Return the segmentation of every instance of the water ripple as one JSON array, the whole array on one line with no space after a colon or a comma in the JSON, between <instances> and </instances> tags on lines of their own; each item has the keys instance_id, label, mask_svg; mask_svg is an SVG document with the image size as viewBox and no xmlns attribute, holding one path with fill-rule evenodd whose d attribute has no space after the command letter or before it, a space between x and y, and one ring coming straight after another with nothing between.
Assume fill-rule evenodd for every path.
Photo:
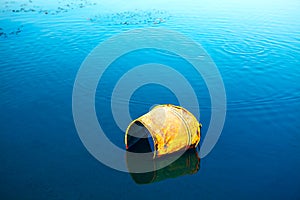
<instances>
[{"instance_id":1,"label":"water ripple","mask_svg":"<svg viewBox=\"0 0 300 200\"><path fill-rule=\"evenodd\" d=\"M228 53L235 55L256 55L263 54L265 51L265 47L261 45L253 43L252 45L250 42L244 41L228 41L226 45L222 46L223 50L227 52Z\"/></svg>"}]
</instances>

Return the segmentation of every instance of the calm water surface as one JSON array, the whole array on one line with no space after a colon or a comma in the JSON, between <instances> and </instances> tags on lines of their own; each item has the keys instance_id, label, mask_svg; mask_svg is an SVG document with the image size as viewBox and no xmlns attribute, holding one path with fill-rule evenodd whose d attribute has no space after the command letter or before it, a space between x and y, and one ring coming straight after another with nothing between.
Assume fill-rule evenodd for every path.
<instances>
[{"instance_id":1,"label":"calm water surface","mask_svg":"<svg viewBox=\"0 0 300 200\"><path fill-rule=\"evenodd\" d=\"M0 20L0 107L1 111L0 120L0 193L1 199L197 199L300 199L300 13L300 1L295 0L277 1L197 1L171 2L113 1L109 2L84 0L44 3L40 1L1 1ZM224 82L227 98L227 115L222 135L212 152L200 161L200 170L192 175L187 175L143 185L136 184L129 174L111 169L103 165L90 155L81 142L74 125L72 113L72 91L75 78L81 64L88 54L100 43L118 33L128 30L146 27L160 27L178 31L202 45L216 63ZM186 70L189 63L172 53L149 49L132 52L117 59L104 74L97 89L95 106L100 123L110 140L123 149L124 134L113 120L110 108L110 97L115 84L122 74L137 65L151 62L155 62L171 66L182 73L195 89L201 109L200 118L204 138L210 121L211 113L210 97L203 79L192 70ZM169 89L155 84L150 84L139 88L131 97L129 105L132 119L147 112L155 104L167 103L178 104L176 97ZM119 98L117 103L126 106L126 100Z\"/></svg>"}]
</instances>

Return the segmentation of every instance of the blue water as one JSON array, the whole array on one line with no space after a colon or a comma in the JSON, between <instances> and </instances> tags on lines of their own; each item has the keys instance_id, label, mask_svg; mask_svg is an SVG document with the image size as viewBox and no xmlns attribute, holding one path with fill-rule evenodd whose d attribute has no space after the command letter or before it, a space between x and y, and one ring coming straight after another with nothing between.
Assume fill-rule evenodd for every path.
<instances>
[{"instance_id":1,"label":"blue water","mask_svg":"<svg viewBox=\"0 0 300 200\"><path fill-rule=\"evenodd\" d=\"M142 3L142 1L94 1L84 0L44 3L40 1L1 1L0 20L0 111L0 195L2 199L154 199L162 198L177 199L300 199L300 14L300 2L296 0L262 1L176 1L172 2L152 1ZM150 184L142 185L136 184L129 174L111 169L97 161L86 149L79 138L74 124L72 112L72 91L76 75L83 61L97 45L114 35L129 30L150 27L159 27L178 31L202 45L217 66L223 79L227 98L227 110L225 124L220 139L210 154L201 160L200 169L197 173L168 179ZM132 52L116 60L105 73L101 79L96 94L96 109L98 118L108 138L120 147L124 148L124 134L113 120L110 108L110 99L114 84L123 73L135 65L152 61L168 65L180 70L180 66L188 65L185 61L169 52L150 50ZM132 96L128 105L133 119L147 112L155 104L169 103L178 104L176 97L169 89L156 84L141 86ZM201 111L200 120L203 125L202 134L202 142L205 136L211 117L210 97L203 78L192 71L180 71L196 89ZM124 99L119 99L120 106L125 105Z\"/></svg>"}]
</instances>

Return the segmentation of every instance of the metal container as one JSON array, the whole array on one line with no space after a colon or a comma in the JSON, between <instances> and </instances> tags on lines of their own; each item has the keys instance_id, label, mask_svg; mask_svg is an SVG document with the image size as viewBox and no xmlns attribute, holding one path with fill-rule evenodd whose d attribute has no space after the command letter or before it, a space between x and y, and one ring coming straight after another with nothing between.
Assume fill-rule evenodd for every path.
<instances>
[{"instance_id":1,"label":"metal container","mask_svg":"<svg viewBox=\"0 0 300 200\"><path fill-rule=\"evenodd\" d=\"M154 152L153 157L158 157L178 151L196 147L200 140L200 129L202 126L194 116L194 115L182 107L176 106L169 104L164 105L159 105L155 107L149 112L130 123L126 131L125 138L126 149L130 149L134 145L136 145L139 140L143 139L148 138L149 144L153 152Z\"/></svg>"}]
</instances>

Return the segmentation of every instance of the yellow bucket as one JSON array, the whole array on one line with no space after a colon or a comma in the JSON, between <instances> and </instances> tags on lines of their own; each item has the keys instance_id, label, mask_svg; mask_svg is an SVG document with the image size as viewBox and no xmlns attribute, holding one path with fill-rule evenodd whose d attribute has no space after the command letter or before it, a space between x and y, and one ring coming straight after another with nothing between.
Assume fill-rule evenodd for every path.
<instances>
[{"instance_id":1,"label":"yellow bucket","mask_svg":"<svg viewBox=\"0 0 300 200\"><path fill-rule=\"evenodd\" d=\"M195 148L198 144L200 140L200 130L202 126L195 117L192 113L181 107L169 104L164 105L159 105L155 107L147 113L130 123L126 131L125 138L126 150L133 146L141 139L148 138L149 143L154 153L153 157L159 157L163 155L169 154L181 150L185 150L191 148Z\"/></svg>"}]
</instances>

